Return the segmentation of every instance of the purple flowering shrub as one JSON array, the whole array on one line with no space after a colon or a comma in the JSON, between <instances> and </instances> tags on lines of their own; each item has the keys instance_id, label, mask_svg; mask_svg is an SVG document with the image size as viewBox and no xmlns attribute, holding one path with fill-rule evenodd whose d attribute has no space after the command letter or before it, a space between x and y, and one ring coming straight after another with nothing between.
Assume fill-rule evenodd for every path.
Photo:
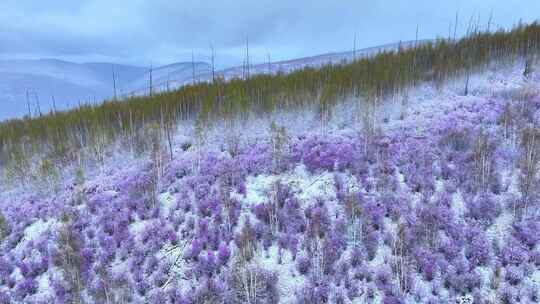
<instances>
[{"instance_id":1,"label":"purple flowering shrub","mask_svg":"<svg viewBox=\"0 0 540 304\"><path fill-rule=\"evenodd\" d=\"M492 224L495 219L501 214L502 208L498 200L493 195L487 194L481 194L476 196L467 196L465 203L468 209L467 216L473 220L483 224L488 225Z\"/></svg>"},{"instance_id":2,"label":"purple flowering shrub","mask_svg":"<svg viewBox=\"0 0 540 304\"><path fill-rule=\"evenodd\" d=\"M314 278L310 278L305 284L300 293L297 297L297 303L302 304L306 304L310 303L319 304L328 303L330 295L330 287L328 283L322 280L318 280Z\"/></svg>"},{"instance_id":3,"label":"purple flowering shrub","mask_svg":"<svg viewBox=\"0 0 540 304\"><path fill-rule=\"evenodd\" d=\"M512 232L513 236L517 239L524 245L531 249L535 248L536 245L540 243L540 218L529 218L531 219L524 220L520 222L514 223Z\"/></svg>"},{"instance_id":4,"label":"purple flowering shrub","mask_svg":"<svg viewBox=\"0 0 540 304\"><path fill-rule=\"evenodd\" d=\"M340 171L353 166L359 154L358 146L346 138L338 137L327 137L323 138L315 136L312 136L298 143L292 147L292 159L295 161L304 163L308 170L312 171L321 170L336 170Z\"/></svg>"},{"instance_id":5,"label":"purple flowering shrub","mask_svg":"<svg viewBox=\"0 0 540 304\"><path fill-rule=\"evenodd\" d=\"M485 266L489 264L491 257L491 247L489 242L485 234L482 230L476 230L470 229L473 230L470 237L467 242L465 249L465 255L468 261L474 266Z\"/></svg>"},{"instance_id":6,"label":"purple flowering shrub","mask_svg":"<svg viewBox=\"0 0 540 304\"><path fill-rule=\"evenodd\" d=\"M137 160L138 165L107 169L79 185L69 185L53 197L25 196L0 204L0 302L33 303L48 297L59 303L73 303L82 299L98 303L278 303L282 301L297 303L361 303L378 301L384 303L454 303L457 298L481 298L491 292L509 303L538 301L538 293L531 281L540 266L538 202L524 199L515 180L521 173L522 147L513 148L509 141L535 116L518 112L516 121L504 120L504 109L497 99L484 102L491 110L467 104L459 105L447 117L425 129L407 128L374 135L368 141L362 136L333 133L324 136L309 134L291 139L278 161L273 146L266 141L249 142L233 151L183 151L160 168L155 161ZM312 181L297 180L305 175Z\"/></svg>"}]
</instances>

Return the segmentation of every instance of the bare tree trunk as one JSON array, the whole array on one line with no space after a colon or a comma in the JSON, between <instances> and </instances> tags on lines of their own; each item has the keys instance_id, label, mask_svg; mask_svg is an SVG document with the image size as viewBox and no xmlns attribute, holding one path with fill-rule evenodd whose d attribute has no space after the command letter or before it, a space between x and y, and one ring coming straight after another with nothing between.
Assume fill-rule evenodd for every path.
<instances>
[{"instance_id":1,"label":"bare tree trunk","mask_svg":"<svg viewBox=\"0 0 540 304\"><path fill-rule=\"evenodd\" d=\"M525 48L524 54L525 60L525 67L523 73L524 78L527 80L529 79L532 73L532 67L534 59L534 53L531 51L530 50L531 46L530 43L527 43L527 45Z\"/></svg>"},{"instance_id":2,"label":"bare tree trunk","mask_svg":"<svg viewBox=\"0 0 540 304\"><path fill-rule=\"evenodd\" d=\"M37 92L34 91L34 96L36 100L36 102L38 113L40 117L42 116L42 112L41 111L39 97L37 93Z\"/></svg>"},{"instance_id":3,"label":"bare tree trunk","mask_svg":"<svg viewBox=\"0 0 540 304\"><path fill-rule=\"evenodd\" d=\"M116 81L115 71L114 69L114 65L112 65L112 73L113 87L114 99L116 102L117 98Z\"/></svg>"},{"instance_id":4,"label":"bare tree trunk","mask_svg":"<svg viewBox=\"0 0 540 304\"><path fill-rule=\"evenodd\" d=\"M194 86L196 83L196 79L195 81L196 76L195 65L194 55L194 51L192 49L192 57L191 55L192 61L192 82Z\"/></svg>"},{"instance_id":5,"label":"bare tree trunk","mask_svg":"<svg viewBox=\"0 0 540 304\"><path fill-rule=\"evenodd\" d=\"M469 89L470 73L469 69L468 71L467 69L466 80L464 94L466 96L468 95Z\"/></svg>"},{"instance_id":6,"label":"bare tree trunk","mask_svg":"<svg viewBox=\"0 0 540 304\"><path fill-rule=\"evenodd\" d=\"M267 56L268 72L269 76L270 75L272 74L271 63L270 53L268 51Z\"/></svg>"},{"instance_id":7,"label":"bare tree trunk","mask_svg":"<svg viewBox=\"0 0 540 304\"><path fill-rule=\"evenodd\" d=\"M523 216L526 216L529 203L533 201L535 195L537 190L537 180L536 176L538 171L538 164L540 161L539 155L540 145L538 138L540 131L534 128L530 128L523 131L522 142L521 171L520 188L522 194L522 198L524 205L523 212Z\"/></svg>"},{"instance_id":8,"label":"bare tree trunk","mask_svg":"<svg viewBox=\"0 0 540 304\"><path fill-rule=\"evenodd\" d=\"M414 47L416 48L418 45L418 36L419 30L419 26L417 23L416 29L415 40Z\"/></svg>"},{"instance_id":9,"label":"bare tree trunk","mask_svg":"<svg viewBox=\"0 0 540 304\"><path fill-rule=\"evenodd\" d=\"M27 88L26 91L26 98L28 113L29 118L32 118L31 107L30 108L29 92Z\"/></svg>"},{"instance_id":10,"label":"bare tree trunk","mask_svg":"<svg viewBox=\"0 0 540 304\"><path fill-rule=\"evenodd\" d=\"M133 134L134 130L133 119L132 111L130 108L129 113L130 124L129 127L129 135L128 133L129 138L130 152L132 156L134 152Z\"/></svg>"},{"instance_id":11,"label":"bare tree trunk","mask_svg":"<svg viewBox=\"0 0 540 304\"><path fill-rule=\"evenodd\" d=\"M249 43L249 39L250 38L246 37L246 79L249 79L250 77L250 66Z\"/></svg>"},{"instance_id":12,"label":"bare tree trunk","mask_svg":"<svg viewBox=\"0 0 540 304\"><path fill-rule=\"evenodd\" d=\"M153 85L152 80L153 82L152 75L153 69L153 65L151 64L149 72L149 96L152 96L153 94Z\"/></svg>"},{"instance_id":13,"label":"bare tree trunk","mask_svg":"<svg viewBox=\"0 0 540 304\"><path fill-rule=\"evenodd\" d=\"M356 61L356 49L357 35L356 30L354 34L353 49L353 62Z\"/></svg>"},{"instance_id":14,"label":"bare tree trunk","mask_svg":"<svg viewBox=\"0 0 540 304\"><path fill-rule=\"evenodd\" d=\"M171 136L171 132L170 127L171 129L170 123L167 119L167 121L164 120L163 112L163 108L161 108L161 122L162 128L165 132L167 139L169 149L170 159L172 162L173 156L172 141Z\"/></svg>"},{"instance_id":15,"label":"bare tree trunk","mask_svg":"<svg viewBox=\"0 0 540 304\"><path fill-rule=\"evenodd\" d=\"M491 26L493 15L493 9L491 9L489 19L488 18L487 30L488 34L490 32Z\"/></svg>"},{"instance_id":16,"label":"bare tree trunk","mask_svg":"<svg viewBox=\"0 0 540 304\"><path fill-rule=\"evenodd\" d=\"M55 98L53 94L51 97L52 98L53 106L53 113L57 114L55 113L57 113L56 104Z\"/></svg>"},{"instance_id":17,"label":"bare tree trunk","mask_svg":"<svg viewBox=\"0 0 540 304\"><path fill-rule=\"evenodd\" d=\"M215 82L215 51L213 45L210 45L211 52L211 56L212 80L213 85Z\"/></svg>"},{"instance_id":18,"label":"bare tree trunk","mask_svg":"<svg viewBox=\"0 0 540 304\"><path fill-rule=\"evenodd\" d=\"M458 25L459 11L456 11L454 27L454 31L453 38L454 43L456 42L457 30Z\"/></svg>"}]
</instances>

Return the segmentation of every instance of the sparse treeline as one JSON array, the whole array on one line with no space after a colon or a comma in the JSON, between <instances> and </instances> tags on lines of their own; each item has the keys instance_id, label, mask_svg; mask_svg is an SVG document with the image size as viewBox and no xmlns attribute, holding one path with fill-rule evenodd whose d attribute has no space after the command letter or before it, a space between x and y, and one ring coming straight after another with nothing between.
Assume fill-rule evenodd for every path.
<instances>
[{"instance_id":1,"label":"sparse treeline","mask_svg":"<svg viewBox=\"0 0 540 304\"><path fill-rule=\"evenodd\" d=\"M294 108L314 104L326 109L347 98L358 98L370 102L385 96L395 94L421 81L434 81L441 84L447 79L463 75L486 67L490 64L498 64L525 57L527 63L525 69L529 68L531 58L540 51L540 24L536 22L528 25L520 25L509 31L486 32L471 30L468 36L459 40L441 40L419 44L412 48L399 48L393 51L384 51L375 56L356 60L351 63L325 66L321 68L307 68L287 74L267 75L253 75L245 79L222 80L217 74L212 82L198 82L171 92L155 93L150 96L132 97L122 101L111 100L99 105L83 105L73 110L52 113L39 117L10 120L0 124L0 166L22 171L36 153L42 153L48 158L65 161L77 159L80 149L99 152L101 148L116 140L120 139L132 149L137 143L144 142L148 127L159 127L166 138L170 138L170 132L179 120L196 119L206 126L217 119L245 117L251 113L263 113L279 108ZM468 84L464 84L464 91L467 92Z\"/></svg>"}]
</instances>

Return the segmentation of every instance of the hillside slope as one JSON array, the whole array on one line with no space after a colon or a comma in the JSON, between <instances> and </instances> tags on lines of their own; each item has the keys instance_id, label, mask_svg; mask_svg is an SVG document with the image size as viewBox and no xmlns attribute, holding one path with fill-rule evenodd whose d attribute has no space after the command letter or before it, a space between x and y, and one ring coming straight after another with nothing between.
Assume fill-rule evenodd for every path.
<instances>
[{"instance_id":1,"label":"hillside slope","mask_svg":"<svg viewBox=\"0 0 540 304\"><path fill-rule=\"evenodd\" d=\"M0 192L0 236L0 303L82 302L89 303L381 303L535 303L539 300L540 280L540 216L538 211L540 144L540 76L535 72L524 78L522 61L501 70L491 70L443 84L425 82L373 110L372 115L359 118L351 113L355 100L336 106L329 121L322 123L316 108L274 114L216 126L203 134L194 126L181 125L172 143L172 161L166 148L155 147L151 155L137 156L127 151L106 156L102 166L74 167L38 185L32 192L22 188ZM469 94L462 94L467 81Z\"/></svg>"},{"instance_id":2,"label":"hillside slope","mask_svg":"<svg viewBox=\"0 0 540 304\"><path fill-rule=\"evenodd\" d=\"M30 113L35 117L40 109L43 114L53 110L53 95L55 100L57 110L63 110L73 108L82 103L100 103L104 100L112 98L114 94L112 71L114 67L118 98L133 96L149 95L150 68L115 64L111 63L92 63L80 64L52 59L40 60L0 60L0 77L3 81L0 85L0 121L9 118L19 118L29 113L26 92L29 92ZM254 64L249 67L251 75L274 73L288 73L308 67L318 67L328 64L338 64L375 55L383 51L396 50L399 46L405 49L414 46L416 42L403 42L345 52L323 54L315 56L268 63ZM204 62L179 62L163 66L153 67L152 72L152 92L162 92L179 88L187 84L193 84L193 72L197 82L204 81L211 81L212 77L211 65ZM241 66L216 70L215 74L226 79L242 78L246 68ZM428 42L419 40L418 44Z\"/></svg>"}]
</instances>

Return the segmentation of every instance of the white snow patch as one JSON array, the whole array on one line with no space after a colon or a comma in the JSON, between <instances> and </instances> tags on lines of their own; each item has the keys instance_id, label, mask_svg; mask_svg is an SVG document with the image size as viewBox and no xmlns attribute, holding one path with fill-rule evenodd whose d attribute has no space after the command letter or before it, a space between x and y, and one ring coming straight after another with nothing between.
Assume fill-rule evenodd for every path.
<instances>
[{"instance_id":1,"label":"white snow patch","mask_svg":"<svg viewBox=\"0 0 540 304\"><path fill-rule=\"evenodd\" d=\"M462 195L458 190L452 197L452 208L456 214L459 218L463 218L466 212L467 208L466 208L464 200Z\"/></svg>"},{"instance_id":2,"label":"white snow patch","mask_svg":"<svg viewBox=\"0 0 540 304\"><path fill-rule=\"evenodd\" d=\"M158 199L161 204L160 203L161 211L162 211L164 215L168 216L174 211L175 205L175 197L168 192L163 192L165 193L160 194Z\"/></svg>"},{"instance_id":3,"label":"white snow patch","mask_svg":"<svg viewBox=\"0 0 540 304\"><path fill-rule=\"evenodd\" d=\"M531 277L531 281L538 285L539 289L540 287L540 270L536 270L536 272L535 270Z\"/></svg>"},{"instance_id":4,"label":"white snow patch","mask_svg":"<svg viewBox=\"0 0 540 304\"><path fill-rule=\"evenodd\" d=\"M43 221L41 218L30 225L25 229L25 236L23 240L23 241L27 241L34 240L37 238L49 228L55 220L53 220Z\"/></svg>"},{"instance_id":5,"label":"white snow patch","mask_svg":"<svg viewBox=\"0 0 540 304\"><path fill-rule=\"evenodd\" d=\"M48 296L52 296L52 289L50 286L49 274L48 273L50 270L49 271L41 275L37 278L38 286L38 293L35 295L40 298L44 298Z\"/></svg>"},{"instance_id":6,"label":"white snow patch","mask_svg":"<svg viewBox=\"0 0 540 304\"><path fill-rule=\"evenodd\" d=\"M327 171L314 175L309 173L306 169L304 165L298 165L291 174L283 177L283 181L287 184L291 185L298 193L297 197L302 201L307 202L315 198L321 198L327 201L335 200L336 196L334 184L334 177L333 173Z\"/></svg>"},{"instance_id":7,"label":"white snow patch","mask_svg":"<svg viewBox=\"0 0 540 304\"><path fill-rule=\"evenodd\" d=\"M17 245L14 251L18 254L25 248L26 242L33 241L39 238L40 236L48 231L50 231L51 227L57 224L57 219L49 219L45 221L41 219L37 220L24 229L24 236L20 242Z\"/></svg>"},{"instance_id":8,"label":"white snow patch","mask_svg":"<svg viewBox=\"0 0 540 304\"><path fill-rule=\"evenodd\" d=\"M268 201L268 193L279 178L274 175L260 175L256 176L248 176L246 183L246 195L243 201L245 205L249 206L263 202Z\"/></svg>"},{"instance_id":9,"label":"white snow patch","mask_svg":"<svg viewBox=\"0 0 540 304\"><path fill-rule=\"evenodd\" d=\"M306 170L305 166L301 164L296 167L293 171L277 175L268 175L248 176L246 183L246 196L242 200L243 206L250 206L256 203L268 201L274 184L280 182L291 187L300 201L306 203L310 202L317 198L321 198L326 202L331 202L336 200L336 196L334 184L334 174L327 171L317 174L312 174ZM346 187L352 191L357 191L358 187L354 177L350 175L344 175L344 180Z\"/></svg>"},{"instance_id":10,"label":"white snow patch","mask_svg":"<svg viewBox=\"0 0 540 304\"><path fill-rule=\"evenodd\" d=\"M280 303L294 303L295 299L295 292L303 286L305 279L306 278L298 273L295 268L295 261L292 260L292 256L288 250L282 250L282 263L278 264L278 247L274 245L268 249L268 257L266 252L262 251L258 251L255 259L257 264L263 268L269 271L275 272L279 276L278 286L281 296Z\"/></svg>"},{"instance_id":11,"label":"white snow patch","mask_svg":"<svg viewBox=\"0 0 540 304\"><path fill-rule=\"evenodd\" d=\"M500 216L496 218L493 224L487 229L486 234L488 240L497 242L500 244L502 244L510 232L511 231L511 227L513 220L513 215L509 212L503 212Z\"/></svg>"},{"instance_id":12,"label":"white snow patch","mask_svg":"<svg viewBox=\"0 0 540 304\"><path fill-rule=\"evenodd\" d=\"M129 225L129 229L132 234L135 235L140 235L144 230L147 224L151 222L148 220L138 220L140 221L136 221Z\"/></svg>"}]
</instances>

